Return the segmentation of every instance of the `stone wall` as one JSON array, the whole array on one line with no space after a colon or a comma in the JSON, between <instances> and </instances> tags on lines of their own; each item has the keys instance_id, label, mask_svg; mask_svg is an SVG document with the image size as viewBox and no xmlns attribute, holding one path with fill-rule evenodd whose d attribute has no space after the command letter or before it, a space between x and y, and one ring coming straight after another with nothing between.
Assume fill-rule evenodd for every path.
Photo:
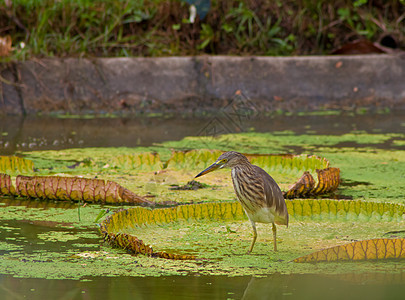
<instances>
[{"instance_id":1,"label":"stone wall","mask_svg":"<svg viewBox=\"0 0 405 300\"><path fill-rule=\"evenodd\" d=\"M350 109L357 107L376 107L405 108L405 57L398 55L360 55L359 56L251 57L215 56L143 58L45 59L14 63L0 64L0 114L72 113L74 114L120 112L213 112L234 97L236 91L241 91L259 110L270 111L279 109L288 110Z\"/></svg>"}]
</instances>

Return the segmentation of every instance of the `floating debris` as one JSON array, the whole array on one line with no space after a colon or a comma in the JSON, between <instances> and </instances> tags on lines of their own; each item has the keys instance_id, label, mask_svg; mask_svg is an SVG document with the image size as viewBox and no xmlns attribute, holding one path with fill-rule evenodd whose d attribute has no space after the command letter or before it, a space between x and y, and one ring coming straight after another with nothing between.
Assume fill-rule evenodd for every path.
<instances>
[{"instance_id":1,"label":"floating debris","mask_svg":"<svg viewBox=\"0 0 405 300\"><path fill-rule=\"evenodd\" d=\"M182 186L176 185L174 185L170 188L168 189L173 190L195 190L204 188L208 187L208 185L194 180L190 180L192 181L186 182L188 183Z\"/></svg>"}]
</instances>

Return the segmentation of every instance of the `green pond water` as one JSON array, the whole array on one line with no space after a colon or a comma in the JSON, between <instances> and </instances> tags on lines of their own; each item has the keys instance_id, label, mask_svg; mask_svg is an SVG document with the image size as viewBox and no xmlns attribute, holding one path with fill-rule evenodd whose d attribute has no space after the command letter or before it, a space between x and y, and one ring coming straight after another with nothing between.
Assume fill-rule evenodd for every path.
<instances>
[{"instance_id":1,"label":"green pond water","mask_svg":"<svg viewBox=\"0 0 405 300\"><path fill-rule=\"evenodd\" d=\"M117 210L114 206L3 198L0 203L0 290L5 299L23 298L36 299L45 297L71 299L86 299L119 294L121 298L158 299L186 298L257 299L285 298L302 299L323 299L326 292L348 298L395 299L405 292L405 265L403 261L393 261L302 264L291 263L292 259L326 247L362 239L387 237L404 237L404 217L363 219L321 218L314 216L307 218L292 218L289 228L279 226L279 252L272 252L271 231L269 225L259 224L257 245L251 255L244 254L250 243L251 230L246 219L237 221L160 225L133 229L135 234L159 250L173 250L197 254L202 260L182 262L132 255L103 243L95 221L102 210ZM162 160L168 159L172 149L209 149L232 150L248 153L285 153L317 155L329 159L331 166L341 168L342 183L338 191L329 197L343 201L364 201L405 205L405 113L398 112L386 114L361 114L337 112L326 114L268 116L257 120L246 119L242 125L227 124L226 130L213 135L204 130L213 118L160 117L140 118L37 118L0 120L0 155L15 154L34 161L35 172L23 175L53 175L94 177L113 180L133 191L158 202L167 200L185 203L194 203L235 200L229 173L224 171L215 176L203 176L200 181L209 187L193 191L174 191L169 188L174 184L181 185L192 179L199 171L194 165L184 170L166 170L160 173L152 168L141 172L113 165L116 156L151 151L159 153ZM302 174L292 172L274 172L273 176L284 190Z\"/></svg>"}]
</instances>

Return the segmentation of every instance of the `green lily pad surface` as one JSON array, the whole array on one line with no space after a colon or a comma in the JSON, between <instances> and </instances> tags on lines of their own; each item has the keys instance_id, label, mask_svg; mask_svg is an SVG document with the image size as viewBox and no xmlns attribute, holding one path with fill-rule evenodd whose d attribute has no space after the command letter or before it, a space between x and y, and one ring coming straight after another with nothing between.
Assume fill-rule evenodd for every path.
<instances>
[{"instance_id":1,"label":"green lily pad surface","mask_svg":"<svg viewBox=\"0 0 405 300\"><path fill-rule=\"evenodd\" d=\"M122 247L134 253L141 253L161 257L172 257L166 253L178 252L171 258L178 259L190 259L203 258L220 259L230 247L242 248L241 243L245 242L247 249L248 240L252 238L245 235L249 231L241 220L246 219L241 205L237 202L223 202L192 205L184 205L173 208L158 209L136 208L122 210L114 214L104 221L101 230L108 238L111 244ZM402 222L405 209L405 205L374 203L358 201L312 200L293 200L286 203L292 219L301 221L336 222L359 223L370 222L380 222L385 224L390 221L394 226L393 221ZM316 248L327 245L327 243L316 243L316 240L308 241L310 235L307 231L316 232L315 228L290 225L289 230L283 231L294 239L305 242ZM337 234L333 242L343 242L348 240ZM366 227L360 226L362 233L355 238L368 235ZM293 248L290 243L294 240L289 240L288 244L290 253ZM153 248L162 249L166 252L155 252ZM267 235L266 243L272 240ZM302 247L302 244L295 243L296 246ZM165 235L164 241L160 238ZM319 232L324 230L320 227ZM138 238L133 240L132 236ZM316 233L313 238L317 238Z\"/></svg>"},{"instance_id":2,"label":"green lily pad surface","mask_svg":"<svg viewBox=\"0 0 405 300\"><path fill-rule=\"evenodd\" d=\"M295 135L290 132L276 132L271 134L247 133L233 134L216 137L191 137L146 148L91 148L15 153L34 163L34 170L17 172L22 175L46 175L79 176L111 180L136 193L158 203L167 201L195 205L208 205L212 203L223 205L237 204L233 189L229 170L221 170L198 179L205 187L194 190L172 190L174 186L183 186L208 164L214 161L218 153L214 152L204 163L178 159L170 161L173 150L210 148L224 151L231 150L252 154L263 153L279 154L292 153L325 158L332 167L340 168L342 182L337 192L331 198L294 200L287 200L291 221L288 227L278 226L278 252L272 252L272 231L268 224L258 224L258 238L252 254L246 255L252 236L251 226L242 212L234 218L211 218L175 220L158 222L122 223L113 232L134 235L156 251L196 256L195 260L168 260L163 258L132 254L122 249L115 249L102 240L96 220L102 211L108 210L105 217L110 219L113 212L124 209L151 211L146 208L120 207L75 203L2 198L0 202L0 265L3 273L24 277L80 279L89 276L146 276L203 274L235 276L252 274L261 275L278 272L283 274L300 273L326 273L405 272L403 261L330 262L313 264L291 262L297 258L325 248L367 239L404 237L396 233L404 229L404 215L405 193L403 188L405 164L405 152L402 147L405 136L401 134L371 134L355 132L339 136L315 135ZM267 169L284 191L301 176L303 167L287 170L280 167Z\"/></svg>"}]
</instances>

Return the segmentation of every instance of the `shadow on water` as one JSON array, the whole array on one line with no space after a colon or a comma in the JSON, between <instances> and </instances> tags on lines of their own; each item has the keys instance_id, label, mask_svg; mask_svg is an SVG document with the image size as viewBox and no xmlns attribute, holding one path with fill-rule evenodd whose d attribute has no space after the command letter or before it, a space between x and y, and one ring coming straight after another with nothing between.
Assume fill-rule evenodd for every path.
<instances>
[{"instance_id":1,"label":"shadow on water","mask_svg":"<svg viewBox=\"0 0 405 300\"><path fill-rule=\"evenodd\" d=\"M118 297L122 299L309 299L313 300L324 299L401 299L405 291L405 278L403 274L373 273L375 274L347 274L343 276L301 275L283 275L275 274L260 278L256 278L249 276L232 277L218 276L176 276L135 278L131 277L91 277L81 281L67 280L25 279L15 278L8 275L0 275L0 292L3 300L14 299L31 299L114 299Z\"/></svg>"},{"instance_id":2,"label":"shadow on water","mask_svg":"<svg viewBox=\"0 0 405 300\"><path fill-rule=\"evenodd\" d=\"M280 115L247 117L240 122L230 121L228 116L221 116L187 117L183 116L151 117L118 117L66 118L44 117L20 117L4 116L0 118L0 154L12 154L16 151L60 149L83 147L129 147L148 146L166 141L180 140L185 137L201 135L201 130L216 121L215 134L233 133L252 130L259 132L291 131L297 134L322 134L339 135L354 131L402 133L404 128L405 111L398 111L387 114L374 114L356 115L345 113L334 115Z\"/></svg>"},{"instance_id":3,"label":"shadow on water","mask_svg":"<svg viewBox=\"0 0 405 300\"><path fill-rule=\"evenodd\" d=\"M0 204L6 206L24 206L28 208L40 208L44 209L53 208L72 209L76 209L78 206L78 204L71 201L56 201L48 200L32 199L28 199L8 197L0 197Z\"/></svg>"}]
</instances>

